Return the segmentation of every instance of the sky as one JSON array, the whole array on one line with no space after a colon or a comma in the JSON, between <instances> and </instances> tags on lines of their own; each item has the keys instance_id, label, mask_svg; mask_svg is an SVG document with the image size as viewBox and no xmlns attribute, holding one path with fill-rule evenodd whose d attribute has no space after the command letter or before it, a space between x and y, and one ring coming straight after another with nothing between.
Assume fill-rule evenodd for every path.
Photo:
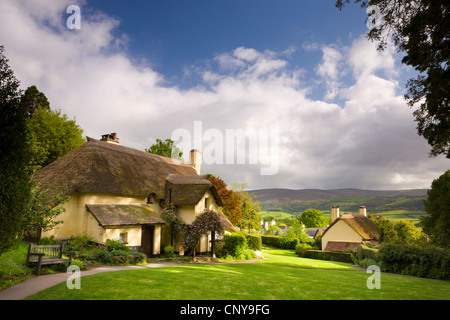
<instances>
[{"instance_id":1,"label":"sky","mask_svg":"<svg viewBox=\"0 0 450 320\"><path fill-rule=\"evenodd\" d=\"M340 12L330 0L152 0L145 1L105 0L1 0L0 5L0 44L5 46L5 54L23 90L34 84L46 95L53 109L59 109L77 122L87 136L99 139L102 134L117 132L121 145L141 150L148 148L158 139L172 139L183 150L186 161L191 147L203 152L202 174L211 173L222 178L228 184L245 183L249 189L275 188L308 189L360 188L388 190L426 188L449 167L449 160L442 156L431 158L426 140L417 134L412 110L403 99L407 79L416 76L415 71L401 63L402 55L392 46L381 52L367 38L366 11L357 5L349 5ZM71 4L79 7L81 13L72 10L66 11Z\"/></svg>"}]
</instances>

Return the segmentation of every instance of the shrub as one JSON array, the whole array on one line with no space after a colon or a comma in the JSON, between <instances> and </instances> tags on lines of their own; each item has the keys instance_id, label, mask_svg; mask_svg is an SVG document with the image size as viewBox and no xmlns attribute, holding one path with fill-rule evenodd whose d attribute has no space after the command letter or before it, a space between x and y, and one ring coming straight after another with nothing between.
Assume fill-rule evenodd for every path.
<instances>
[{"instance_id":1,"label":"shrub","mask_svg":"<svg viewBox=\"0 0 450 320\"><path fill-rule=\"evenodd\" d=\"M256 256L254 251L250 249L245 249L243 255L244 255L246 260L250 260L255 258Z\"/></svg>"},{"instance_id":2,"label":"shrub","mask_svg":"<svg viewBox=\"0 0 450 320\"><path fill-rule=\"evenodd\" d=\"M318 250L305 250L302 248L298 248L296 252L298 256L305 258L317 259L322 260L327 260L336 261L340 262L353 263L353 257L351 253L341 252L322 251Z\"/></svg>"},{"instance_id":3,"label":"shrub","mask_svg":"<svg viewBox=\"0 0 450 320\"><path fill-rule=\"evenodd\" d=\"M450 252L447 250L434 247L422 248L415 246L387 244L380 248L378 257L381 262L381 267L383 271L388 272L438 279L450 279Z\"/></svg>"},{"instance_id":4,"label":"shrub","mask_svg":"<svg viewBox=\"0 0 450 320\"><path fill-rule=\"evenodd\" d=\"M173 256L175 251L174 252L174 247L169 245L169 246L164 247L163 251L164 251L165 254L169 256Z\"/></svg>"},{"instance_id":5,"label":"shrub","mask_svg":"<svg viewBox=\"0 0 450 320\"><path fill-rule=\"evenodd\" d=\"M131 249L124 244L118 239L107 239L105 242L104 246L105 246L107 250L111 252L111 251L116 250L130 251Z\"/></svg>"},{"instance_id":6,"label":"shrub","mask_svg":"<svg viewBox=\"0 0 450 320\"><path fill-rule=\"evenodd\" d=\"M261 236L257 235L246 235L247 242L248 246L249 249L254 250L260 251L262 248L262 241Z\"/></svg>"},{"instance_id":7,"label":"shrub","mask_svg":"<svg viewBox=\"0 0 450 320\"><path fill-rule=\"evenodd\" d=\"M238 258L240 258L243 254L247 246L247 242L246 237L242 234L226 234L224 237L224 248L228 251L231 256Z\"/></svg>"},{"instance_id":8,"label":"shrub","mask_svg":"<svg viewBox=\"0 0 450 320\"><path fill-rule=\"evenodd\" d=\"M280 247L279 238L279 237L272 235L261 235L262 244L273 247Z\"/></svg>"},{"instance_id":9,"label":"shrub","mask_svg":"<svg viewBox=\"0 0 450 320\"><path fill-rule=\"evenodd\" d=\"M356 256L358 260L362 260L368 258L376 261L377 260L377 256L378 250L373 248L371 248L365 245L360 245L357 249Z\"/></svg>"}]
</instances>

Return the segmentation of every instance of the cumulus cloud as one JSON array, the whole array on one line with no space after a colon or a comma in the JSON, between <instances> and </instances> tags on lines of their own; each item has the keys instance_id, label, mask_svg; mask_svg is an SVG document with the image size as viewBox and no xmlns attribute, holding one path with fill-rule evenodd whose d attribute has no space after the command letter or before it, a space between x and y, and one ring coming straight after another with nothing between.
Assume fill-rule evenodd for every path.
<instances>
[{"instance_id":1,"label":"cumulus cloud","mask_svg":"<svg viewBox=\"0 0 450 320\"><path fill-rule=\"evenodd\" d=\"M201 171L215 173L229 183L246 182L250 188L327 188L354 187L376 189L425 188L448 167L448 159L427 157L429 148L425 140L417 135L410 110L399 93L397 78L399 70L393 51L377 52L375 46L361 36L349 46L305 44L304 50L317 50L323 56L314 73L309 75L302 66L293 65L289 59L294 48L289 48L283 52L263 51L245 47L233 48L210 59L208 65L191 67L186 74L194 70L203 81L187 89L181 89L167 82L163 74L154 71L146 61L136 62L129 55L126 45L127 35L117 35L116 30L121 21L101 13L91 12L81 3L83 12L82 30L68 30L65 26L65 8L74 1L30 1L3 0L0 5L0 35L12 68L22 83L23 89L33 84L46 94L54 108L60 108L71 117L75 117L87 136L98 137L107 132L118 132L122 144L142 150L149 147L157 138L169 138L176 129L185 129L194 135L195 121L202 121L201 146L208 151L211 141L206 139L215 135L225 137L227 130L241 130L260 133L278 131L278 169L275 175L261 175L261 168L268 166L267 159L259 158L257 164L226 164L226 154L222 154L224 164L204 164ZM310 88L305 86L303 78L318 76L327 84L323 99L316 100L309 98ZM271 149L258 146L262 153L270 154ZM250 158L251 150L247 147L245 160ZM226 141L221 142L226 151Z\"/></svg>"}]
</instances>

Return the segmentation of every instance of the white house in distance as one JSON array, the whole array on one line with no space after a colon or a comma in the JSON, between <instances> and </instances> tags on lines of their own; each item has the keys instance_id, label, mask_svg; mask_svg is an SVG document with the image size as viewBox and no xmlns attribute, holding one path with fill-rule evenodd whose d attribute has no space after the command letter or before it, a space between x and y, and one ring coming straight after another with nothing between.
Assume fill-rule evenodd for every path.
<instances>
[{"instance_id":1,"label":"white house in distance","mask_svg":"<svg viewBox=\"0 0 450 320\"><path fill-rule=\"evenodd\" d=\"M359 213L339 215L339 206L332 206L332 222L325 230L322 235L322 251L345 251L350 249L356 251L359 245L369 243L377 246L379 239L379 227L367 217L365 206L360 206Z\"/></svg>"},{"instance_id":2,"label":"white house in distance","mask_svg":"<svg viewBox=\"0 0 450 320\"><path fill-rule=\"evenodd\" d=\"M168 203L174 203L185 223L192 223L196 217L206 210L212 210L219 214L224 230L235 231L233 226L219 210L222 202L215 188L208 179L209 175L200 175L201 152L193 150L190 155L192 163L187 163L119 145L117 135L113 133L102 136L101 141L87 137L87 142L45 167L37 171L33 176L33 180L39 182L41 187L51 188L65 186L64 194L70 196L70 200L62 206L67 210L56 218L64 222L50 231L43 233L42 236L53 236L57 239L67 239L73 236L87 235L99 244L109 239L118 239L149 256L160 253L165 246L173 245L176 251L183 253L181 246L172 242L173 237L159 214ZM204 236L196 248L197 252L210 252L210 236Z\"/></svg>"}]
</instances>

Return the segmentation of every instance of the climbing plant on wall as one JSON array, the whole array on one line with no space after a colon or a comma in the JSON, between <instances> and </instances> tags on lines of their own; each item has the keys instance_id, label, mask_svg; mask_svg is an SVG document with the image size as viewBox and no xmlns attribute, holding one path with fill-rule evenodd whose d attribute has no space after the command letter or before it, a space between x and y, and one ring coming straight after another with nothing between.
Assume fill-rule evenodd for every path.
<instances>
[{"instance_id":1,"label":"climbing plant on wall","mask_svg":"<svg viewBox=\"0 0 450 320\"><path fill-rule=\"evenodd\" d=\"M220 219L217 213L211 210L207 210L197 217L191 225L185 225L184 230L183 247L187 250L191 250L195 248L199 241L202 236L214 231L214 232L221 233L223 230L220 223Z\"/></svg>"},{"instance_id":2,"label":"climbing plant on wall","mask_svg":"<svg viewBox=\"0 0 450 320\"><path fill-rule=\"evenodd\" d=\"M205 211L194 220L192 224L185 224L178 214L176 206L172 204L168 204L161 212L161 217L169 227L172 232L182 236L182 245L185 250L193 250L196 246L202 236L207 234L210 232L215 232L220 233L223 231L218 214L210 210Z\"/></svg>"}]
</instances>

